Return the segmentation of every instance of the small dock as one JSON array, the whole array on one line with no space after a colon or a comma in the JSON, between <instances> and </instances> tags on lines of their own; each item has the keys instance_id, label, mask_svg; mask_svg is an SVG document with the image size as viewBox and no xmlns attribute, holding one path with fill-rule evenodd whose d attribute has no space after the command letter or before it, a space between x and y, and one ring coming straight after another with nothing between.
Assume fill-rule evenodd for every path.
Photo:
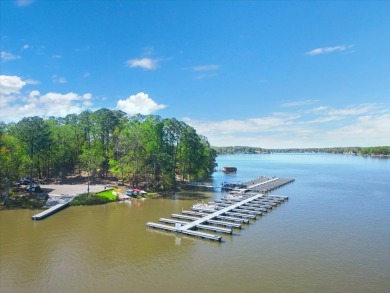
<instances>
[{"instance_id":1,"label":"small dock","mask_svg":"<svg viewBox=\"0 0 390 293\"><path fill-rule=\"evenodd\" d=\"M237 168L233 166L225 166L224 168L223 166L222 172L226 174L233 174L237 172Z\"/></svg>"},{"instance_id":2,"label":"small dock","mask_svg":"<svg viewBox=\"0 0 390 293\"><path fill-rule=\"evenodd\" d=\"M275 177L271 178L262 176L258 178L250 181L242 183L226 183L222 184L221 189L222 191L233 192L237 193L243 190L265 193L274 190L283 186L287 184L295 181L295 179L277 178Z\"/></svg>"},{"instance_id":3,"label":"small dock","mask_svg":"<svg viewBox=\"0 0 390 293\"><path fill-rule=\"evenodd\" d=\"M172 214L171 217L175 219L160 218L159 223L147 222L147 227L183 234L220 242L222 241L222 236L198 231L199 230L205 230L218 233L233 234L233 229L241 229L242 225L255 220L265 212L288 199L289 197L265 195L261 193L255 193L251 192L242 196L237 200L233 201L228 199L223 199L211 203L216 207L212 210L209 208L195 208L191 211L182 211L182 214Z\"/></svg>"},{"instance_id":4,"label":"small dock","mask_svg":"<svg viewBox=\"0 0 390 293\"><path fill-rule=\"evenodd\" d=\"M32 216L32 220L41 220L46 218L68 207L70 202L71 201L72 201L75 196L73 195L68 195L60 194L62 195L54 194L49 194L49 198L46 203L47 206L51 206L49 208L39 213Z\"/></svg>"},{"instance_id":5,"label":"small dock","mask_svg":"<svg viewBox=\"0 0 390 293\"><path fill-rule=\"evenodd\" d=\"M32 220L41 220L51 215L56 213L61 210L69 206L69 202L65 203L57 204L48 209L43 211L42 212L32 216Z\"/></svg>"},{"instance_id":6,"label":"small dock","mask_svg":"<svg viewBox=\"0 0 390 293\"><path fill-rule=\"evenodd\" d=\"M268 178L263 176L253 180L243 183L243 184L246 188L252 191L265 193L274 190L283 186L287 184L295 181L295 179L283 178L276 178L278 177Z\"/></svg>"},{"instance_id":7,"label":"small dock","mask_svg":"<svg viewBox=\"0 0 390 293\"><path fill-rule=\"evenodd\" d=\"M209 184L202 182L183 182L179 183L179 186L184 189L195 189L208 190L212 190L216 188L216 187L210 184Z\"/></svg>"}]
</instances>

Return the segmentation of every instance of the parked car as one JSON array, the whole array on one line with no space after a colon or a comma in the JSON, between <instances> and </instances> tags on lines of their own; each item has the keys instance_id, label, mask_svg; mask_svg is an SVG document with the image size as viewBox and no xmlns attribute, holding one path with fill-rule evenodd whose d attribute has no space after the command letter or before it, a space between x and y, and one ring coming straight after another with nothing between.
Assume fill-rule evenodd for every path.
<instances>
[{"instance_id":1,"label":"parked car","mask_svg":"<svg viewBox=\"0 0 390 293\"><path fill-rule=\"evenodd\" d=\"M31 191L34 192L38 192L42 191L41 187L38 185L33 184L31 187ZM30 191L30 186L29 186L25 189L28 191Z\"/></svg>"},{"instance_id":2,"label":"parked car","mask_svg":"<svg viewBox=\"0 0 390 293\"><path fill-rule=\"evenodd\" d=\"M24 178L20 179L20 184L25 185L26 185L30 184L31 180L31 178L27 177L28 178Z\"/></svg>"},{"instance_id":3,"label":"parked car","mask_svg":"<svg viewBox=\"0 0 390 293\"><path fill-rule=\"evenodd\" d=\"M143 195L147 194L147 192L143 190L137 189L128 189L125 194L132 197L137 197L139 195L143 197L146 197Z\"/></svg>"},{"instance_id":4,"label":"parked car","mask_svg":"<svg viewBox=\"0 0 390 293\"><path fill-rule=\"evenodd\" d=\"M36 199L41 200L47 200L49 196L47 195L49 194L42 193L40 195L39 193L36 197Z\"/></svg>"},{"instance_id":5,"label":"parked car","mask_svg":"<svg viewBox=\"0 0 390 293\"><path fill-rule=\"evenodd\" d=\"M128 196L134 196L135 195L133 190L131 189L127 189L129 190L126 190L125 194Z\"/></svg>"}]
</instances>

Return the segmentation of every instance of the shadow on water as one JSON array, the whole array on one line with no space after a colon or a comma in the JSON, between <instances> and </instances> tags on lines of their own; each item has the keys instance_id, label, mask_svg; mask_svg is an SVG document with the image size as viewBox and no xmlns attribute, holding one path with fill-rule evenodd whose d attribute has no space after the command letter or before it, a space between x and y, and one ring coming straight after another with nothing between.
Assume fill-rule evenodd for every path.
<instances>
[{"instance_id":1,"label":"shadow on water","mask_svg":"<svg viewBox=\"0 0 390 293\"><path fill-rule=\"evenodd\" d=\"M175 245L180 246L182 240L193 241L199 241L202 243L213 244L217 246L219 246L224 242L223 237L221 242L217 241L213 241L197 237L189 236L183 234L177 233L168 232L160 230L149 228L147 230L148 234L149 233L166 236L170 238L175 238Z\"/></svg>"},{"instance_id":2,"label":"shadow on water","mask_svg":"<svg viewBox=\"0 0 390 293\"><path fill-rule=\"evenodd\" d=\"M172 195L166 196L161 197L165 199L178 200L189 200L193 201L200 200L206 200L213 199L215 195L218 192L212 192L194 191L180 191L182 192L178 192Z\"/></svg>"}]
</instances>

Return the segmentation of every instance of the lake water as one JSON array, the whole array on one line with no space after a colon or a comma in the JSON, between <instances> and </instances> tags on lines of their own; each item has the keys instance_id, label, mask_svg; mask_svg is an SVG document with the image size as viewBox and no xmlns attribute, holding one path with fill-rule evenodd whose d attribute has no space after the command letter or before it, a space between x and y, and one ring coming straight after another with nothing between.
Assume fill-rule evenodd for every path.
<instances>
[{"instance_id":1,"label":"lake water","mask_svg":"<svg viewBox=\"0 0 390 293\"><path fill-rule=\"evenodd\" d=\"M222 196L219 192L213 193L202 192L177 194L171 198L150 199L129 204L119 203L88 207L71 207L42 221L33 222L30 217L38 211L24 210L0 211L0 292L211 292L390 292L390 159L368 158L354 156L322 154L273 154L269 155L239 155L218 157L219 170L224 166L232 165L238 168L237 175L227 175L216 171L211 182L217 187L223 182L243 182L263 175L297 179L296 181L276 190L272 194L289 196L289 200L270 212L231 236L222 235L223 242L219 243L147 229L145 224L149 221L157 222L160 217L169 218L171 213L180 213L182 208L187 209L198 199L209 200Z\"/></svg>"}]
</instances>

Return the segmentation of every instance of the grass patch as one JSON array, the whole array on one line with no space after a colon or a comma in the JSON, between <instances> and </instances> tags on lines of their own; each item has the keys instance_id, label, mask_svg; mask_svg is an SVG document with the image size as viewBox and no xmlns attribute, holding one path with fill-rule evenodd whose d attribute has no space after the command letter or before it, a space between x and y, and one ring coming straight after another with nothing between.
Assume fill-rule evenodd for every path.
<instances>
[{"instance_id":1,"label":"grass patch","mask_svg":"<svg viewBox=\"0 0 390 293\"><path fill-rule=\"evenodd\" d=\"M105 191L93 194L82 194L75 197L70 203L71 206L90 205L95 205L104 204L115 201L118 197L112 193L116 191L112 189L109 190L105 190Z\"/></svg>"},{"instance_id":2,"label":"grass patch","mask_svg":"<svg viewBox=\"0 0 390 293\"><path fill-rule=\"evenodd\" d=\"M111 190L106 190L95 194L98 196L109 199L111 201L116 200L117 196L118 195L113 194L113 192L118 192L114 189L109 189Z\"/></svg>"},{"instance_id":3,"label":"grass patch","mask_svg":"<svg viewBox=\"0 0 390 293\"><path fill-rule=\"evenodd\" d=\"M105 204L112 201L104 197L98 196L95 194L89 194L91 195L86 194L83 194L76 196L70 203L71 206L90 205L94 205Z\"/></svg>"}]
</instances>

